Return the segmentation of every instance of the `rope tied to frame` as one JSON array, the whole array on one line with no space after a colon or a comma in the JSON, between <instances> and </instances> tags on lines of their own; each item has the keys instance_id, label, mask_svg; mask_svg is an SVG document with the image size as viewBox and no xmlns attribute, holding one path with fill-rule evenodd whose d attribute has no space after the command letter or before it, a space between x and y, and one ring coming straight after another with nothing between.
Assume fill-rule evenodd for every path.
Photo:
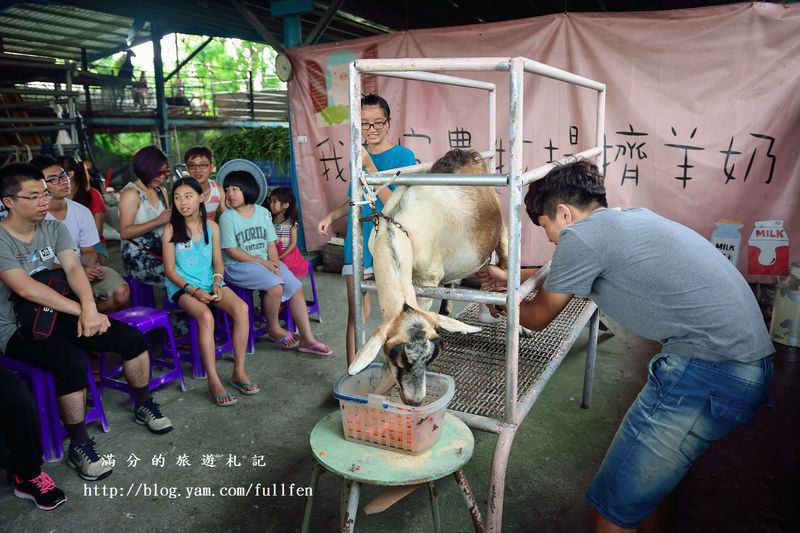
<instances>
[{"instance_id":1,"label":"rope tied to frame","mask_svg":"<svg viewBox=\"0 0 800 533\"><path fill-rule=\"evenodd\" d=\"M366 174L363 170L359 175L360 182L365 194L365 200L359 201L350 200L350 206L352 207L364 205L368 205L372 208L373 214L369 216L359 218L359 222L372 221L375 226L379 227L379 221L383 219L392 224L402 231L406 236L410 238L410 236L404 227L390 216L384 214L377 210L378 193L389 186L395 179L401 175L401 171L398 170L392 178L386 183L377 189L366 183Z\"/></svg>"}]
</instances>

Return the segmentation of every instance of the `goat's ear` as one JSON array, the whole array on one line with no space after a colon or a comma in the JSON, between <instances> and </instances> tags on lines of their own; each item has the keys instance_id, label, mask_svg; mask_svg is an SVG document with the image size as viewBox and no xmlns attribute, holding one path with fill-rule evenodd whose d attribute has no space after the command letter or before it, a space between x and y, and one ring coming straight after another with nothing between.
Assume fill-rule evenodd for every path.
<instances>
[{"instance_id":1,"label":"goat's ear","mask_svg":"<svg viewBox=\"0 0 800 533\"><path fill-rule=\"evenodd\" d=\"M456 333L476 333L482 330L480 327L472 326L441 314L431 312L417 311L421 313L425 313L426 317L431 321L435 328L440 328L446 331Z\"/></svg>"},{"instance_id":2,"label":"goat's ear","mask_svg":"<svg viewBox=\"0 0 800 533\"><path fill-rule=\"evenodd\" d=\"M380 326L375 331L373 335L367 341L364 345L358 352L353 362L348 368L349 375L356 375L369 365L375 359L382 348L386 341L388 328L385 326Z\"/></svg>"}]
</instances>

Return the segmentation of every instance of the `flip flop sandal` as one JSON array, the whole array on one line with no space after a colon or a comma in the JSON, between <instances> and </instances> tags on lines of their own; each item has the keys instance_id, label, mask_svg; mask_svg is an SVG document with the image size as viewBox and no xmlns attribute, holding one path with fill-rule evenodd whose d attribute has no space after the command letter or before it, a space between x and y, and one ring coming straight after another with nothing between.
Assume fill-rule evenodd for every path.
<instances>
[{"instance_id":1,"label":"flip flop sandal","mask_svg":"<svg viewBox=\"0 0 800 533\"><path fill-rule=\"evenodd\" d=\"M216 406L223 407L228 407L234 405L238 403L238 399L227 391L223 394L219 394L215 395L209 394L209 397ZM224 401L229 398L231 399L228 401Z\"/></svg>"},{"instance_id":2,"label":"flip flop sandal","mask_svg":"<svg viewBox=\"0 0 800 533\"><path fill-rule=\"evenodd\" d=\"M293 335L290 334L279 339L276 338L268 334L267 336L270 341L275 343L279 345L282 349L289 350L293 350L297 348L300 343L299 339L294 338Z\"/></svg>"},{"instance_id":3,"label":"flip flop sandal","mask_svg":"<svg viewBox=\"0 0 800 533\"><path fill-rule=\"evenodd\" d=\"M307 347L299 347L297 351L299 352L311 354L321 356L328 356L332 354L333 350L321 342L319 342L314 344Z\"/></svg>"},{"instance_id":4,"label":"flip flop sandal","mask_svg":"<svg viewBox=\"0 0 800 533\"><path fill-rule=\"evenodd\" d=\"M259 392L261 390L254 381L236 381L230 380L230 385L236 389L242 394L247 395L253 395Z\"/></svg>"}]
</instances>

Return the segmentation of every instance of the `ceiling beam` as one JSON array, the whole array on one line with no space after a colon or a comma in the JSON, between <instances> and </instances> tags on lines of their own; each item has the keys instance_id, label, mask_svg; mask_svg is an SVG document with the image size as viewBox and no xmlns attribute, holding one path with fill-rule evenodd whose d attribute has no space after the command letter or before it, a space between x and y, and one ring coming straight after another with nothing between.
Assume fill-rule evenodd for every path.
<instances>
[{"instance_id":1,"label":"ceiling beam","mask_svg":"<svg viewBox=\"0 0 800 533\"><path fill-rule=\"evenodd\" d=\"M345 11L339 10L336 15L339 19L343 19L352 22L361 27L370 29L378 33L390 33L396 31L396 30L387 26L372 21L360 16L355 15ZM315 2L315 6L319 8L326 8L327 6L319 2Z\"/></svg>"},{"instance_id":2,"label":"ceiling beam","mask_svg":"<svg viewBox=\"0 0 800 533\"><path fill-rule=\"evenodd\" d=\"M208 37L204 42L199 45L196 49L183 60L179 64L177 67L164 78L164 82L168 81L175 75L190 61L208 45L212 41L214 37Z\"/></svg>"},{"instance_id":3,"label":"ceiling beam","mask_svg":"<svg viewBox=\"0 0 800 533\"><path fill-rule=\"evenodd\" d=\"M316 44L321 36L328 28L333 18L336 14L338 10L342 7L346 0L334 0L329 5L327 9L310 33L303 44L303 46L307 46Z\"/></svg>"},{"instance_id":4,"label":"ceiling beam","mask_svg":"<svg viewBox=\"0 0 800 533\"><path fill-rule=\"evenodd\" d=\"M100 50L89 55L88 58L89 62L93 62L103 58L139 45L150 41L151 39L149 34L140 34L129 46L124 41L118 46L103 50Z\"/></svg>"},{"instance_id":5,"label":"ceiling beam","mask_svg":"<svg viewBox=\"0 0 800 533\"><path fill-rule=\"evenodd\" d=\"M29 44L33 45L38 44L49 45L53 45L56 47L66 47L79 49L82 47L86 47L86 44L81 41L69 39L49 39L44 37L38 36L34 38L7 33L3 36L7 44L11 41L16 41L18 45L25 46ZM90 43L89 48L94 49L102 49L104 46L92 45Z\"/></svg>"},{"instance_id":6,"label":"ceiling beam","mask_svg":"<svg viewBox=\"0 0 800 533\"><path fill-rule=\"evenodd\" d=\"M88 41L98 43L103 43L109 45L119 44L119 41L110 40L88 34L80 34L64 32L48 28L45 33L49 36L54 36L72 39L79 39L83 42ZM16 33L6 32L7 29L30 34L36 34L36 38L39 39L40 32L30 26L13 24L5 21L0 21L0 32L7 36L16 35Z\"/></svg>"},{"instance_id":7,"label":"ceiling beam","mask_svg":"<svg viewBox=\"0 0 800 533\"><path fill-rule=\"evenodd\" d=\"M283 45L278 41L272 33L268 31L261 21L244 5L238 0L231 0L231 3L253 27L266 43L273 47L277 52L281 53L285 52Z\"/></svg>"},{"instance_id":8,"label":"ceiling beam","mask_svg":"<svg viewBox=\"0 0 800 533\"><path fill-rule=\"evenodd\" d=\"M125 17L97 10L95 18L88 14L84 14L84 11L92 11L87 9L61 5L57 6L55 10L48 7L34 4L27 4L20 7L21 10L30 11L44 15L56 17L63 17L92 24L98 24L113 25L128 28L132 22L129 17ZM61 23L58 21L39 20L39 22L50 23ZM3 13L3 16L9 16L9 13Z\"/></svg>"}]
</instances>

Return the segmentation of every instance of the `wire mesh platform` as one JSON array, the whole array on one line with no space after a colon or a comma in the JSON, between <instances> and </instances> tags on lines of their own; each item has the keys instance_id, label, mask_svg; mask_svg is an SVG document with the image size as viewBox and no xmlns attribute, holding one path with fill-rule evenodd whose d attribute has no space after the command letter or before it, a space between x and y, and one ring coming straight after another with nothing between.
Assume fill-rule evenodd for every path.
<instances>
[{"instance_id":1,"label":"wire mesh platform","mask_svg":"<svg viewBox=\"0 0 800 533\"><path fill-rule=\"evenodd\" d=\"M443 332L441 336L443 344L442 352L428 368L429 371L451 375L457 384L455 396L448 406L449 410L479 415L502 420L505 411L506 320L493 324L487 324L479 321L479 304L470 304L456 318L462 322L483 328L480 332L468 335ZM547 328L529 337L520 336L518 379L518 402L534 386L554 359L564 356L573 342L563 343L569 339L574 339L590 318L594 305L590 300L583 298L573 298L567 306ZM526 298L534 298L535 291Z\"/></svg>"}]
</instances>

